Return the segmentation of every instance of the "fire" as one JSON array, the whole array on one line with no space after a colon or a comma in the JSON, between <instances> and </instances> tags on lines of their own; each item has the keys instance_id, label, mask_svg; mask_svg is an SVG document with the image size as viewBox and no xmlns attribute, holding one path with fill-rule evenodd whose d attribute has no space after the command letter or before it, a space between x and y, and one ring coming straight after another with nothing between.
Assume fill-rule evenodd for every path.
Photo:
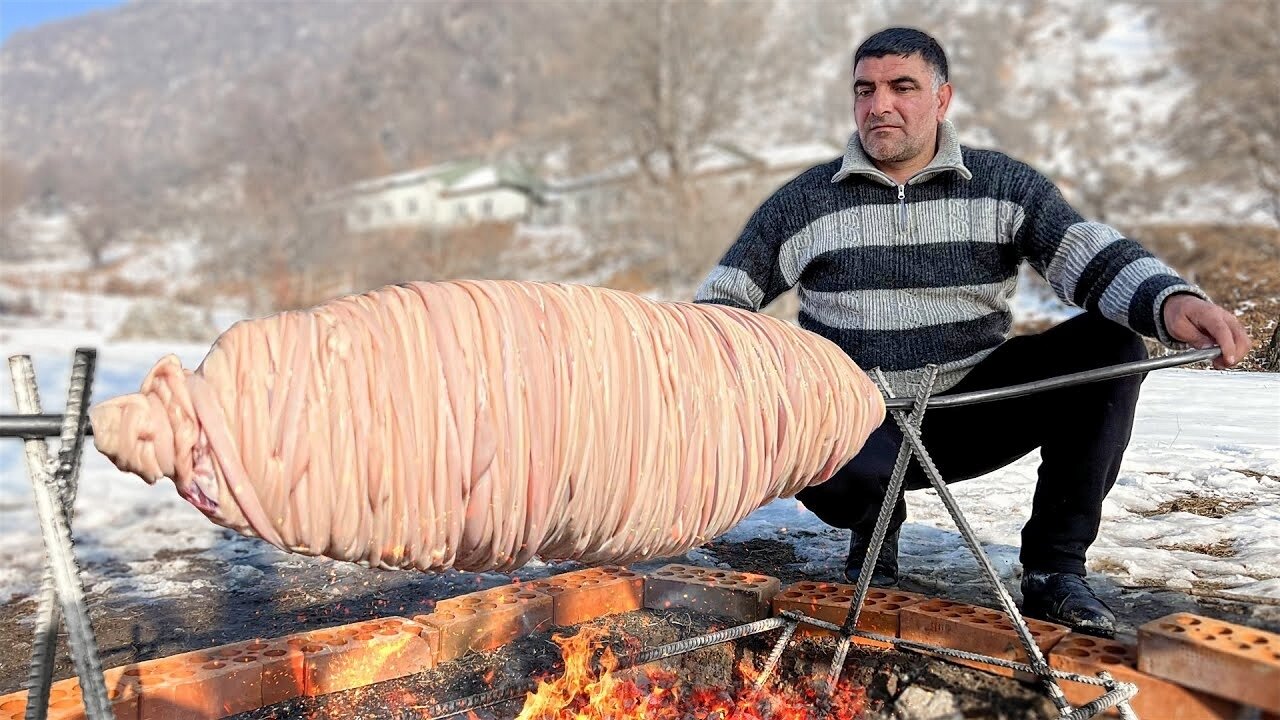
<instances>
[{"instance_id":1,"label":"fire","mask_svg":"<svg viewBox=\"0 0 1280 720\"><path fill-rule=\"evenodd\" d=\"M652 720L691 718L705 718L709 720L810 720L818 717L849 720L861 714L865 700L865 691L842 682L828 705L815 687L773 687L777 680L758 691L751 685L755 672L748 664L739 664L737 688L690 688L672 672L646 668L625 678L615 676L619 661L604 641L605 631L592 628L584 628L574 637L555 636L555 641L561 648L565 666L564 675L551 682L542 682L535 693L529 694L517 720Z\"/></svg>"}]
</instances>

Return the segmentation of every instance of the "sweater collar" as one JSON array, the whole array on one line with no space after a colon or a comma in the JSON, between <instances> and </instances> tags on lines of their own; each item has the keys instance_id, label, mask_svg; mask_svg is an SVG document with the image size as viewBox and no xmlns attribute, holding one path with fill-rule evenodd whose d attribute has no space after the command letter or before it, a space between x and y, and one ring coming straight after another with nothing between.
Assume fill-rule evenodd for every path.
<instances>
[{"instance_id":1,"label":"sweater collar","mask_svg":"<svg viewBox=\"0 0 1280 720\"><path fill-rule=\"evenodd\" d=\"M956 130L950 120L945 120L939 125L937 150L934 157L927 166L908 179L907 184L913 184L926 180L944 172L953 171L958 173L966 180L971 179L972 174L964 164ZM855 174L868 176L884 184L897 186L895 181L876 167L862 148L858 133L855 130L850 139L840 169L831 179L831 183L837 183Z\"/></svg>"}]
</instances>

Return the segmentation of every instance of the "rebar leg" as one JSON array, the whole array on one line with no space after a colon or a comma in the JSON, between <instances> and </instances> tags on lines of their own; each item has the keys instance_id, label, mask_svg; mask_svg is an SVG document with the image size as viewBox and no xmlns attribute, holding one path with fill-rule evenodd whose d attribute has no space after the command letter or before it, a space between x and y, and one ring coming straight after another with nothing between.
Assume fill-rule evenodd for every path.
<instances>
[{"instance_id":1,"label":"rebar leg","mask_svg":"<svg viewBox=\"0 0 1280 720\"><path fill-rule=\"evenodd\" d=\"M85 603L69 527L68 503L75 497L74 473L79 471L78 449L83 441L87 419L87 381L91 378L95 355L93 350L77 350L69 396L63 438L56 477L50 475L48 449L43 440L29 439L25 442L26 458L47 555L46 579L51 577L55 595L68 628L72 659L81 684L82 698L87 716L93 720L113 717L108 700L97 648ZM29 720L43 720L47 714L53 652L58 624L54 602L49 602L40 614L32 662L32 678L36 684L30 688L25 718ZM33 366L29 356L10 357L10 369L18 412L26 414L41 414L41 409ZM45 606L49 597L42 586L41 605Z\"/></svg>"},{"instance_id":2,"label":"rebar leg","mask_svg":"<svg viewBox=\"0 0 1280 720\"><path fill-rule=\"evenodd\" d=\"M96 354L92 349L81 348L76 352L69 384L67 404L60 435L60 445L54 472L54 481L68 525L73 517L87 417L83 410L87 406L88 394L92 385ZM47 564L43 571L37 613L37 620L27 684L29 701L25 713L25 719L32 720L42 717L47 708L51 687L57 632L62 622L52 572ZM43 440L37 440L39 452L47 455ZM40 399L36 395L37 408Z\"/></svg>"},{"instance_id":3,"label":"rebar leg","mask_svg":"<svg viewBox=\"0 0 1280 720\"><path fill-rule=\"evenodd\" d=\"M903 417L895 415L895 419L932 484L994 590L1029 658L1029 664L1045 686L1050 698L1061 713L1065 714L1070 711L1070 706L1050 672L1043 655L1033 639L1024 619L1004 586L977 538L924 446L918 430Z\"/></svg>"},{"instance_id":4,"label":"rebar leg","mask_svg":"<svg viewBox=\"0 0 1280 720\"><path fill-rule=\"evenodd\" d=\"M912 451L907 443L903 442L900 446L887 491L879 511L867 554L864 558L854 596L844 622L830 670L826 689L829 695L833 694L845 661L851 640L851 632L857 625L870 585L871 577L907 472ZM918 391L909 420L905 411L895 410L892 414L918 427L922 421L937 374L937 366L928 366ZM894 393L883 373L877 367L876 371L882 391L890 398L894 398Z\"/></svg>"}]
</instances>

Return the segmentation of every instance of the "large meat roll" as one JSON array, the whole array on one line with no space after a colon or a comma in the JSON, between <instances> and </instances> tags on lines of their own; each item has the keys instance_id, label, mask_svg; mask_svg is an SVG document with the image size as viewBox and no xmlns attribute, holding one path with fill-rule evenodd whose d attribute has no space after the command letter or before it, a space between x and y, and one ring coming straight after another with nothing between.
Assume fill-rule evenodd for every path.
<instances>
[{"instance_id":1,"label":"large meat roll","mask_svg":"<svg viewBox=\"0 0 1280 720\"><path fill-rule=\"evenodd\" d=\"M92 408L95 445L119 467L152 482L169 476L181 494L214 522L290 551L387 568L509 570L538 557L612 563L682 553L726 531L757 507L825 480L854 455L885 416L884 400L866 375L832 342L767 316L722 306L655 302L633 294L585 286L527 282L459 281L392 286L297 311L237 323L218 339L196 372L184 370L175 356L164 357L147 375L139 393L115 398Z\"/></svg>"}]
</instances>

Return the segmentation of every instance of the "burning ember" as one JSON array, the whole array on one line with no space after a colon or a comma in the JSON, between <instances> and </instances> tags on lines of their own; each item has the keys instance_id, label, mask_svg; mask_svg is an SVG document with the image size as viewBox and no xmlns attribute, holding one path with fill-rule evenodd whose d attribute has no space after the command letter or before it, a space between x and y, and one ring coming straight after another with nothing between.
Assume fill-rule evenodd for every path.
<instances>
[{"instance_id":1,"label":"burning ember","mask_svg":"<svg viewBox=\"0 0 1280 720\"><path fill-rule=\"evenodd\" d=\"M761 691L753 688L756 673L747 663L739 664L737 688L690 688L672 672L645 668L626 672L628 679L614 675L619 661L604 641L605 631L585 627L574 637L555 636L554 640L561 648L565 666L564 674L553 682L541 682L536 693L530 694L517 720L641 720L697 718L711 720L806 720L819 717L849 720L860 715L865 703L865 691L842 682L829 703L820 691L818 679L804 687L779 687L776 674Z\"/></svg>"}]
</instances>

